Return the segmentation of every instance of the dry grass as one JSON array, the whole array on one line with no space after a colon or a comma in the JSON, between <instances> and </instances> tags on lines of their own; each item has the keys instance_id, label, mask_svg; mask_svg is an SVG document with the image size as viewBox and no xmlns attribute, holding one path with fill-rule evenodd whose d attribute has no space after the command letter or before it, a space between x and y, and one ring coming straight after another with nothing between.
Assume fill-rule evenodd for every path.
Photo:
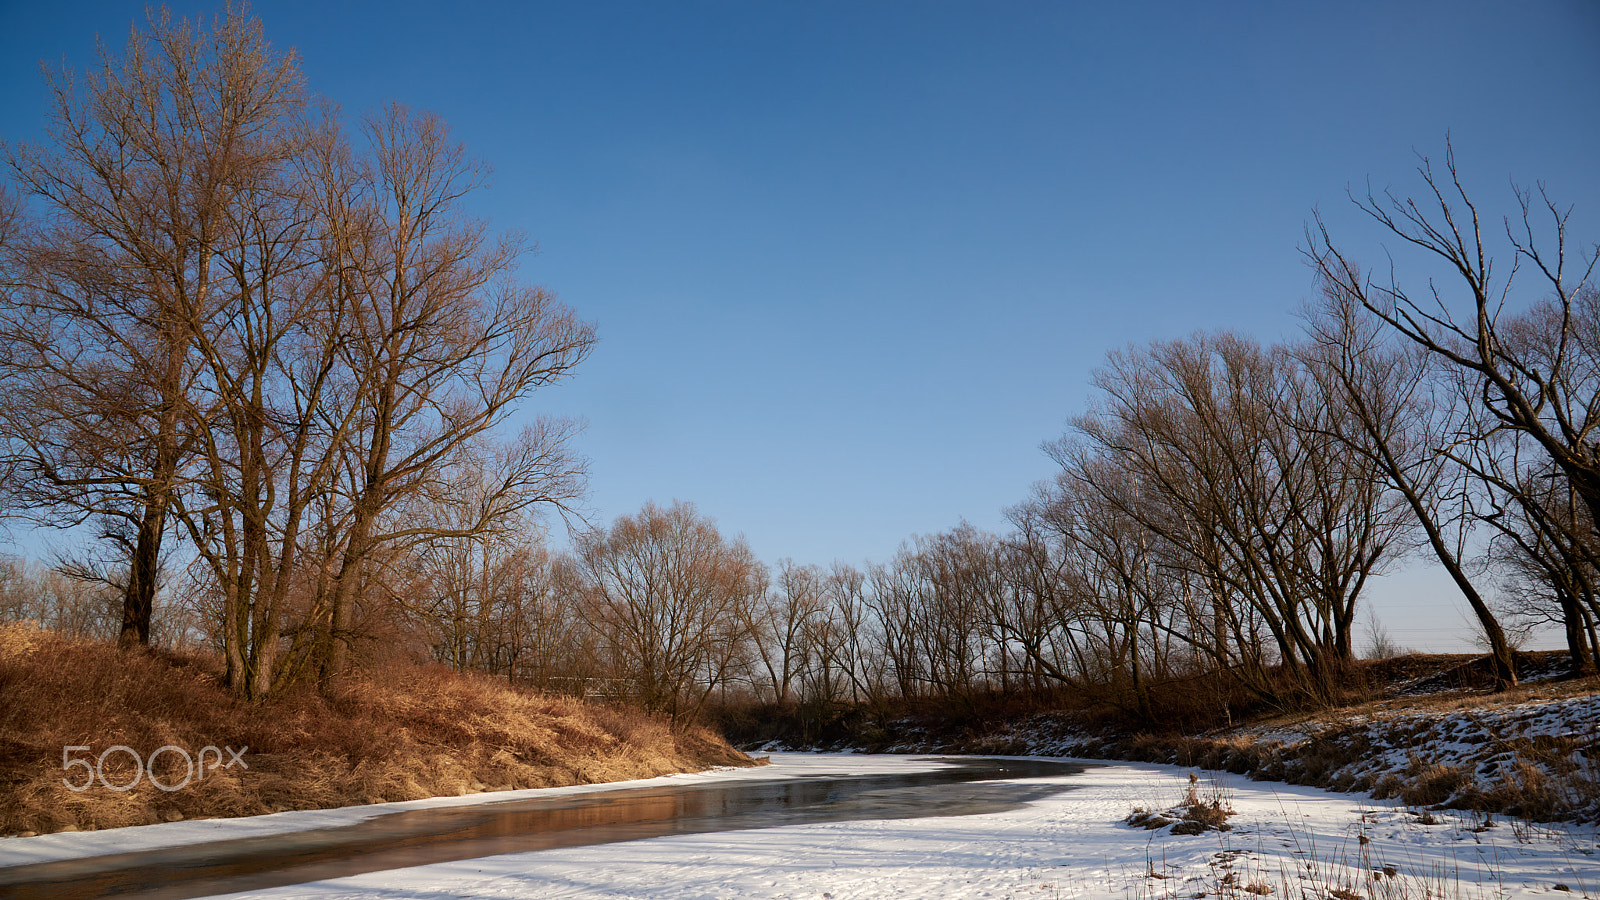
<instances>
[{"instance_id":1,"label":"dry grass","mask_svg":"<svg viewBox=\"0 0 1600 900\"><path fill-rule=\"evenodd\" d=\"M1216 738L1142 735L1088 747L1079 754L1182 765L1247 774L1252 778L1315 786L1340 791L1368 791L1376 799L1398 798L1415 807L1448 807L1518 816L1535 821L1592 820L1600 810L1600 777L1593 762L1600 754L1600 726L1582 734L1488 737L1469 735L1475 741L1455 748L1456 757L1442 758L1433 751L1461 734L1435 720L1328 725L1308 739L1288 744L1236 734ZM1406 764L1386 771L1383 748L1411 748Z\"/></svg>"},{"instance_id":2,"label":"dry grass","mask_svg":"<svg viewBox=\"0 0 1600 900\"><path fill-rule=\"evenodd\" d=\"M187 818L232 816L522 788L611 781L751 762L709 731L678 728L644 713L516 690L497 680L458 675L436 667L391 668L372 678L351 678L328 695L303 690L257 706L238 702L222 685L215 665L205 658L120 652L108 644L68 639L24 627L0 627L0 834L105 828ZM62 779L83 783L85 770L63 771L63 747L87 746L78 756L92 760L116 744L146 756L166 745L196 754L204 746L244 748L244 766L216 767L176 791L160 791L146 778L120 793L98 784L76 793ZM135 776L133 756L118 751L105 758L104 777L115 786ZM182 754L167 751L153 768L163 784L180 784L187 772Z\"/></svg>"},{"instance_id":3,"label":"dry grass","mask_svg":"<svg viewBox=\"0 0 1600 900\"><path fill-rule=\"evenodd\" d=\"M1413 755L1405 783L1399 795L1407 805L1415 807L1431 806L1445 803L1471 782L1471 775L1459 766L1424 761Z\"/></svg>"},{"instance_id":4,"label":"dry grass","mask_svg":"<svg viewBox=\"0 0 1600 900\"><path fill-rule=\"evenodd\" d=\"M1266 858L1247 847L1231 845L1227 838L1219 834L1219 850L1206 861L1204 871L1155 864L1153 851L1148 851L1144 871L1129 879L1125 874L1122 895L1134 900L1184 900L1209 897L1224 900L1246 900L1268 896L1322 900L1494 900L1524 893L1514 887L1508 891L1498 861L1419 861L1406 838L1386 844L1370 838L1362 827L1354 841L1344 840L1330 850L1318 846L1315 835L1296 827L1292 819L1279 836L1291 851L1290 858ZM1591 897L1590 886L1579 876L1549 887L1558 896ZM1111 896L1117 887L1078 883L1072 896ZM1431 817L1417 817L1411 828L1442 824ZM1480 832L1492 826L1486 824L1471 830Z\"/></svg>"},{"instance_id":5,"label":"dry grass","mask_svg":"<svg viewBox=\"0 0 1600 900\"><path fill-rule=\"evenodd\" d=\"M1215 780L1208 780L1203 793L1196 773L1190 773L1188 786L1179 803L1169 809L1158 812L1136 807L1125 821L1128 825L1154 830L1171 825L1173 834L1194 835L1212 831L1228 831L1232 827L1226 820L1234 814L1229 794Z\"/></svg>"}]
</instances>

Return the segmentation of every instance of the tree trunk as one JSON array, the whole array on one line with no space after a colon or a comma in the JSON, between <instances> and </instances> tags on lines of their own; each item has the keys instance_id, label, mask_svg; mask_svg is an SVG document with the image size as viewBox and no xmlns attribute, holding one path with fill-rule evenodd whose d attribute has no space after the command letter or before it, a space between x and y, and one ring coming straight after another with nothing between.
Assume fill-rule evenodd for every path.
<instances>
[{"instance_id":1,"label":"tree trunk","mask_svg":"<svg viewBox=\"0 0 1600 900\"><path fill-rule=\"evenodd\" d=\"M118 641L118 648L149 647L153 607L167 509L165 496L147 499L132 553L124 598L122 623Z\"/></svg>"}]
</instances>

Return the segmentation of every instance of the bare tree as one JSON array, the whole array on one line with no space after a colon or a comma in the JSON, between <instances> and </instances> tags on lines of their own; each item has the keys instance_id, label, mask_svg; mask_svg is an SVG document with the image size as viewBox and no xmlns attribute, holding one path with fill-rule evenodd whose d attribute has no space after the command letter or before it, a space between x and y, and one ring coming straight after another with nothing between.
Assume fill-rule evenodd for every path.
<instances>
[{"instance_id":1,"label":"bare tree","mask_svg":"<svg viewBox=\"0 0 1600 900\"><path fill-rule=\"evenodd\" d=\"M578 540L578 554L585 580L587 622L596 633L614 676L627 682L631 696L648 708L665 712L679 719L693 719L744 658L749 638L750 607L766 592L765 571L742 540L726 541L710 519L700 516L691 503L677 502L664 509L648 502L636 516L621 516L608 528L587 533Z\"/></svg>"},{"instance_id":2,"label":"bare tree","mask_svg":"<svg viewBox=\"0 0 1600 900\"><path fill-rule=\"evenodd\" d=\"M1370 574L1380 566L1405 522L1397 505L1385 496L1369 462L1325 434L1330 411L1303 370L1283 348L1264 348L1234 335L1155 343L1148 351L1114 355L1095 380L1105 399L1075 425L1084 442L1065 440L1050 448L1066 470L1163 543L1169 565L1186 574L1203 593L1218 628L1234 632L1236 647L1251 648L1257 623L1264 627L1291 682L1315 700L1329 698L1341 667L1354 656L1351 641L1356 601ZM1265 677L1266 659L1249 656L1243 682L1266 698L1281 699ZM1220 664L1227 657L1215 643L1210 650Z\"/></svg>"},{"instance_id":3,"label":"bare tree","mask_svg":"<svg viewBox=\"0 0 1600 900\"><path fill-rule=\"evenodd\" d=\"M1095 479L1078 479L1072 466L1066 466L1050 490L1013 516L1036 548L1033 579L1050 585L1044 599L1053 628L1028 645L1036 667L1053 679L1085 691L1098 687L1111 687L1114 702L1123 703L1121 686L1126 683L1133 698L1132 709L1147 720L1152 717L1147 686L1147 663L1160 664L1151 652L1161 646L1159 607L1174 585L1157 557L1162 538L1116 508L1094 489ZM1057 445L1058 458L1072 460L1062 445ZM1210 633L1203 629L1191 637L1203 640ZM1054 553L1045 542L1053 537Z\"/></svg>"},{"instance_id":4,"label":"bare tree","mask_svg":"<svg viewBox=\"0 0 1600 900\"><path fill-rule=\"evenodd\" d=\"M53 525L109 516L130 522L125 642L145 641L162 537L174 520L189 538L215 611L232 687L249 697L267 696L285 672L315 669L325 680L343 671L359 621L380 621L388 569L417 541L485 535L533 504L565 504L581 490L582 465L568 450L573 423L539 419L508 441L496 432L538 388L564 376L591 348L594 332L544 290L517 281L523 242L463 216L463 202L483 176L437 118L395 106L367 121L362 152L353 149L330 108L310 110L294 60L271 52L255 21L232 9L207 33L160 14L80 90L64 76L56 81L57 112L49 146L7 150L15 180L38 211L0 202L0 334L5 486L14 505ZM470 473L482 475L476 517L446 522L408 514Z\"/></svg>"},{"instance_id":5,"label":"bare tree","mask_svg":"<svg viewBox=\"0 0 1600 900\"><path fill-rule=\"evenodd\" d=\"M1041 690L1049 680L1081 688L1083 654L1078 632L1074 628L1081 620L1075 605L1079 597L1066 576L1067 560L1060 545L1050 541L1038 502L1018 506L1008 513L1017 530L996 546L994 562L999 580L998 590L991 595L988 614L997 639L1008 654L1015 646L1023 683L1033 690Z\"/></svg>"},{"instance_id":6,"label":"bare tree","mask_svg":"<svg viewBox=\"0 0 1600 900\"><path fill-rule=\"evenodd\" d=\"M1471 414L1428 352L1393 346L1380 331L1381 325L1364 315L1361 299L1346 287L1361 280L1352 271L1344 281L1323 279L1322 302L1307 319L1307 343L1296 351L1334 414L1327 419L1326 434L1369 461L1386 486L1406 503L1429 551L1451 578L1474 613L1491 656L1497 688L1504 689L1517 684L1513 653L1503 628L1485 596L1478 590L1465 561L1471 526L1476 518L1472 513L1471 466L1461 448L1482 440Z\"/></svg>"},{"instance_id":7,"label":"bare tree","mask_svg":"<svg viewBox=\"0 0 1600 900\"><path fill-rule=\"evenodd\" d=\"M407 547L396 567L403 571L390 579L402 582L393 594L426 635L433 657L459 671L474 670L515 678L519 669L527 668L530 654L551 651L546 633L551 629L556 579L551 558L537 540L542 530L526 516L489 517L494 524L484 529L476 526L485 517L484 506L493 504L496 479L477 467L465 474L447 495L408 505L402 514L459 532L453 537L430 537Z\"/></svg>"},{"instance_id":8,"label":"bare tree","mask_svg":"<svg viewBox=\"0 0 1600 900\"><path fill-rule=\"evenodd\" d=\"M828 606L826 616L825 658L836 661L849 683L852 701L882 699L885 681L884 660L874 649L880 643L874 638L882 625L872 616L866 593L867 577L857 568L836 562L830 570L826 584Z\"/></svg>"},{"instance_id":9,"label":"bare tree","mask_svg":"<svg viewBox=\"0 0 1600 900\"><path fill-rule=\"evenodd\" d=\"M269 695L276 686L289 598L303 579L306 533L338 474L341 419L337 401L348 395L352 375L340 367L337 338L344 300L332 287L324 252L323 186L309 177L319 156L337 153L340 137L330 124L315 131L297 126L282 132L255 180L230 194L208 279L212 301L182 309L200 372L186 398L195 447L191 489L176 498L180 520L223 598L224 649L231 685L253 699Z\"/></svg>"},{"instance_id":10,"label":"bare tree","mask_svg":"<svg viewBox=\"0 0 1600 900\"><path fill-rule=\"evenodd\" d=\"M120 628L123 591L119 585L102 580L80 578L12 556L0 556L0 622L26 622L68 635L93 638L115 638Z\"/></svg>"},{"instance_id":11,"label":"bare tree","mask_svg":"<svg viewBox=\"0 0 1600 900\"><path fill-rule=\"evenodd\" d=\"M211 279L221 247L230 240L232 204L280 162L286 125L304 101L294 58L271 53L257 23L230 9L207 34L182 21L173 23L164 9L150 18L149 34L134 30L120 59L103 51L100 67L79 82L69 70L50 77L53 100L47 144L7 146L6 159L30 214L0 242L0 271L4 272L3 342L4 424L11 497L47 525L71 525L95 515L123 518L137 533L130 543L121 644L148 644L157 569L175 495L185 489L183 467L196 426L186 407L198 369L192 355L192 323L217 316L222 306Z\"/></svg>"},{"instance_id":12,"label":"bare tree","mask_svg":"<svg viewBox=\"0 0 1600 900\"><path fill-rule=\"evenodd\" d=\"M798 566L790 558L779 561L774 590L747 609L752 619L746 624L756 643L757 654L775 703L781 706L790 704L792 690L810 667L819 661L816 642L821 621L826 612L824 593L826 576L817 566Z\"/></svg>"},{"instance_id":13,"label":"bare tree","mask_svg":"<svg viewBox=\"0 0 1600 900\"><path fill-rule=\"evenodd\" d=\"M1491 547L1491 556L1500 574L1506 618L1528 629L1552 623L1563 628L1569 653L1570 673L1577 678L1600 671L1600 642L1597 638L1597 626L1600 622L1600 543L1586 509L1564 478L1549 472L1547 467L1542 471L1536 468L1522 470L1513 490L1504 491L1504 504L1485 517L1499 532Z\"/></svg>"},{"instance_id":14,"label":"bare tree","mask_svg":"<svg viewBox=\"0 0 1600 900\"><path fill-rule=\"evenodd\" d=\"M1600 329L1591 278L1600 259L1600 246L1572 253L1567 228L1572 209L1560 207L1540 186L1538 193L1517 190L1518 217L1503 220L1504 245L1511 261L1499 271L1478 208L1462 184L1452 148L1447 145L1444 170L1438 174L1425 157L1419 169L1425 190L1422 202L1385 192L1381 200L1370 192L1355 204L1376 222L1430 259L1445 263L1459 292L1452 299L1432 280L1425 296L1415 297L1394 278L1382 285L1362 277L1354 263L1336 244L1319 216L1308 252L1324 278L1404 338L1471 380L1474 399L1495 428L1518 432L1538 446L1587 507L1590 522L1600 522L1600 379L1597 375ZM1508 310L1515 293L1536 290L1539 307L1529 318ZM1526 271L1535 284L1526 289L1517 276ZM1535 341L1520 333L1531 326L1540 334Z\"/></svg>"},{"instance_id":15,"label":"bare tree","mask_svg":"<svg viewBox=\"0 0 1600 900\"><path fill-rule=\"evenodd\" d=\"M868 568L867 604L878 626L873 633L878 642L871 654L881 656L888 681L900 696L943 696L966 700L988 684L998 645L986 612L987 595L998 588L998 575L991 566L988 545L992 539L965 525L946 533L915 537L889 563Z\"/></svg>"},{"instance_id":16,"label":"bare tree","mask_svg":"<svg viewBox=\"0 0 1600 900\"><path fill-rule=\"evenodd\" d=\"M341 444L348 457L349 518L329 610L330 638L322 666L324 678L344 668L350 640L349 622L364 579L363 566L369 554L383 544L429 534L458 535L489 527L496 519L538 503L565 503L580 491L582 468L566 449L573 425L548 420L524 431L520 440L500 452L499 478L478 521L450 530L424 523L384 521L384 513L403 498L438 486L438 472L507 418L533 391L561 378L586 357L594 341L594 332L544 290L515 282L511 274L525 251L517 235L490 236L483 224L462 218L461 201L482 183L483 168L469 160L438 118L392 106L365 126L374 154L358 193L361 220L374 230L358 246L341 288L351 294L341 326L343 362L356 375L357 395Z\"/></svg>"}]
</instances>

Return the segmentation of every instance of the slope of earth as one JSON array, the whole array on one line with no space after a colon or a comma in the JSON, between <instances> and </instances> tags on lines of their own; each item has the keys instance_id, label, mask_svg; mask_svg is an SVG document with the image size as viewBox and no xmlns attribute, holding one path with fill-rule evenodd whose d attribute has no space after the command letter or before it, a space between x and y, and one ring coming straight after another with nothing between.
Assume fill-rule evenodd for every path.
<instances>
[{"instance_id":1,"label":"slope of earth","mask_svg":"<svg viewBox=\"0 0 1600 900\"><path fill-rule=\"evenodd\" d=\"M107 643L72 639L20 625L0 626L0 835L90 830L201 818L237 816L638 778L753 762L706 729L682 728L641 713L514 689L502 680L460 675L441 668L395 665L374 674L346 679L330 692L292 691L265 703L243 703L224 688L214 660L119 650Z\"/></svg>"}]
</instances>

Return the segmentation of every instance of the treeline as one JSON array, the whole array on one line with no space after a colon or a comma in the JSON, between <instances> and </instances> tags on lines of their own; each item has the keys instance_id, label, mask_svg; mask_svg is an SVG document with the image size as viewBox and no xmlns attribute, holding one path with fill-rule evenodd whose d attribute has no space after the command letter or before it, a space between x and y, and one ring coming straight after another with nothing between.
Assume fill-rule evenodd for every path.
<instances>
[{"instance_id":1,"label":"treeline","mask_svg":"<svg viewBox=\"0 0 1600 900\"><path fill-rule=\"evenodd\" d=\"M1489 229L1458 182L1453 157L1442 174L1420 169L1430 203L1368 197L1359 207L1419 252L1408 264L1445 263L1423 300L1367 278L1319 225L1307 242L1320 289L1298 339L1270 345L1236 334L1201 335L1114 352L1094 376L1094 398L1065 435L1045 446L1060 472L1010 512L1011 533L987 534L968 527L914 539L885 564L825 569L786 562L766 573L739 544L707 557L688 550L688 535L710 528L685 507L645 512L582 539L576 558L552 563L557 586L552 625L593 669L548 669L537 677L597 685L655 703L696 707L714 692L786 704L1065 689L1153 718L1152 688L1182 682L1206 685L1216 701L1284 708L1336 701L1357 655L1355 627L1371 579L1411 555L1447 571L1474 616L1498 688L1517 684L1514 645L1532 628L1554 625L1564 633L1574 675L1600 670L1600 516L1600 291L1592 282L1597 250L1570 250L1567 212L1545 197L1518 193L1520 213ZM1496 270L1495 243L1508 249Z\"/></svg>"},{"instance_id":2,"label":"treeline","mask_svg":"<svg viewBox=\"0 0 1600 900\"><path fill-rule=\"evenodd\" d=\"M74 637L116 639L120 626L123 596L116 586L75 578L56 568L41 566L18 557L0 558L0 622L33 622L46 629Z\"/></svg>"}]
</instances>

